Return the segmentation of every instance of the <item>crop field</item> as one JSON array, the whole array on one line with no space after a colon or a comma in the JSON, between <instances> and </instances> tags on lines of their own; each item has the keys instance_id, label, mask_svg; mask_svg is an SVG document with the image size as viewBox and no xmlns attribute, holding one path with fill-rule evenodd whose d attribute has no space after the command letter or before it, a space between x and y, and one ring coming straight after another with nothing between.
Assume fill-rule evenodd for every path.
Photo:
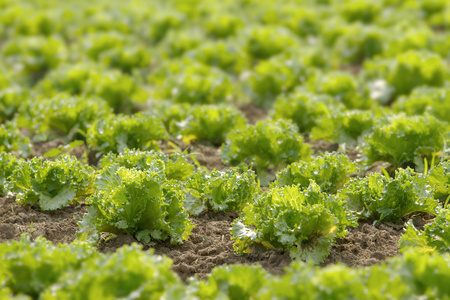
<instances>
[{"instance_id":1,"label":"crop field","mask_svg":"<svg viewBox=\"0 0 450 300\"><path fill-rule=\"evenodd\" d=\"M450 299L450 40L450 0L93 0L0 0L0 299L268 299Z\"/></svg>"}]
</instances>

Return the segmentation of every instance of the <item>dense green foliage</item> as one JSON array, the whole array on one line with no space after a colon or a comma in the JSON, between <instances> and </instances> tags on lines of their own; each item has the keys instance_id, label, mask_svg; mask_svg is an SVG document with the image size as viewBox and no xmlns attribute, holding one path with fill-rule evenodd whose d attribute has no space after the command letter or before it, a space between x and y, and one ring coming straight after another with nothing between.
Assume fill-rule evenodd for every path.
<instances>
[{"instance_id":1,"label":"dense green foliage","mask_svg":"<svg viewBox=\"0 0 450 300\"><path fill-rule=\"evenodd\" d=\"M165 240L169 238L172 243L180 243L188 237L193 227L183 206L185 196L181 184L174 180L169 180L165 177L163 160L156 160L149 163L148 169L144 170L130 169L113 165L103 169L95 184L97 189L92 196L85 200L90 205L88 212L80 223L81 228L79 234L83 239L90 238L97 240L99 232L108 232L118 234L132 234L140 241L148 242L152 239L159 240Z\"/></svg>"},{"instance_id":2,"label":"dense green foliage","mask_svg":"<svg viewBox=\"0 0 450 300\"><path fill-rule=\"evenodd\" d=\"M36 157L27 161L23 161L13 170L11 175L7 179L6 187L10 191L17 194L16 200L23 204L39 204L40 208L44 210L53 210L61 208L73 203L79 203L81 199L93 193L94 172L91 167L81 164L75 157L68 155L63 155L54 161L45 160Z\"/></svg>"},{"instance_id":3,"label":"dense green foliage","mask_svg":"<svg viewBox=\"0 0 450 300\"><path fill-rule=\"evenodd\" d=\"M15 155L8 153L0 153L0 195L6 195L8 192L5 185L6 185L6 181L16 168L21 164L21 160L16 157Z\"/></svg>"},{"instance_id":4,"label":"dense green foliage","mask_svg":"<svg viewBox=\"0 0 450 300\"><path fill-rule=\"evenodd\" d=\"M271 189L260 196L255 201L244 208L242 216L233 223L232 234L235 241L235 249L239 252L248 252L251 243L261 243L267 247L284 249L289 251L292 259L311 260L318 264L324 260L336 238L346 236L346 226L356 226L355 219L347 209L344 201L338 197L330 196L320 191L320 188L312 179L308 188L302 190L299 186L295 185Z\"/></svg>"},{"instance_id":5,"label":"dense green foliage","mask_svg":"<svg viewBox=\"0 0 450 300\"><path fill-rule=\"evenodd\" d=\"M196 215L206 210L212 210L216 212L221 211L241 211L247 204L251 203L258 192L258 188L254 172L250 170L244 169L233 168L223 171L217 171L215 170L208 174L207 172L199 172L191 176L188 180L186 187L188 193L185 205L186 209L192 214Z\"/></svg>"},{"instance_id":6,"label":"dense green foliage","mask_svg":"<svg viewBox=\"0 0 450 300\"><path fill-rule=\"evenodd\" d=\"M273 183L274 186L282 186L297 185L301 188L307 188L310 184L310 180L314 180L321 189L322 192L329 193L334 193L341 188L342 188L345 183L349 181L349 176L356 171L356 164L352 162L343 154L334 154L326 153L325 155L316 157L311 162L301 162L293 163L284 169L279 171L276 175L276 179Z\"/></svg>"},{"instance_id":7,"label":"dense green foliage","mask_svg":"<svg viewBox=\"0 0 450 300\"><path fill-rule=\"evenodd\" d=\"M310 150L309 145L305 144L298 133L298 129L293 123L283 120L277 121L261 121L244 129L239 129L234 131L227 135L227 139L222 148L222 157L225 162L232 165L236 165L242 162L250 163L258 169L262 169L272 167L276 170L285 165L300 160L309 158Z\"/></svg>"},{"instance_id":8,"label":"dense green foliage","mask_svg":"<svg viewBox=\"0 0 450 300\"><path fill-rule=\"evenodd\" d=\"M395 178L388 178L378 173L371 173L368 177L352 179L343 189L339 195L346 201L350 208L358 214L362 218L366 218L379 221L387 221L398 222L403 217L410 213L425 212L435 214L435 210L439 202L432 197L432 190L426 179L412 170L408 168L406 169L398 169L395 173Z\"/></svg>"}]
</instances>

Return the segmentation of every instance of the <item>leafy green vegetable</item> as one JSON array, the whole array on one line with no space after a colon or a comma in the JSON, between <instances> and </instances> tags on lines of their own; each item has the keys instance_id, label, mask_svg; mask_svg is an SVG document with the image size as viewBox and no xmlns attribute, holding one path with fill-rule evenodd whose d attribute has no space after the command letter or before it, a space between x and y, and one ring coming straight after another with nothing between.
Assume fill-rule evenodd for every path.
<instances>
[{"instance_id":1,"label":"leafy green vegetable","mask_svg":"<svg viewBox=\"0 0 450 300\"><path fill-rule=\"evenodd\" d=\"M155 141L162 140L166 140L168 136L163 124L159 118L145 115L140 113L131 116L121 115L108 115L95 121L93 125L88 129L87 136L87 144L90 148L105 154L109 152L116 153L121 153L126 148L149 149L158 147Z\"/></svg>"},{"instance_id":2,"label":"leafy green vegetable","mask_svg":"<svg viewBox=\"0 0 450 300\"><path fill-rule=\"evenodd\" d=\"M27 157L31 149L31 146L29 138L23 135L19 130L15 122L9 122L4 124L0 124L0 152L12 152L14 151L18 153L22 156Z\"/></svg>"},{"instance_id":3,"label":"leafy green vegetable","mask_svg":"<svg viewBox=\"0 0 450 300\"><path fill-rule=\"evenodd\" d=\"M349 176L357 170L356 164L352 162L344 154L330 153L325 153L324 155L315 158L309 162L300 162L292 163L284 169L279 171L276 175L276 180L271 185L280 187L284 186L297 185L301 188L307 188L310 184L310 179L314 180L321 189L322 192L329 193L336 193L345 183L349 181Z\"/></svg>"},{"instance_id":4,"label":"leafy green vegetable","mask_svg":"<svg viewBox=\"0 0 450 300\"><path fill-rule=\"evenodd\" d=\"M192 109L189 113L187 117L182 123L181 128L182 128L181 132L183 136L194 136L197 140L207 141L215 145L221 145L225 140L225 136L232 131L241 128L245 128L246 121L241 112L235 108L222 105L203 105Z\"/></svg>"},{"instance_id":5,"label":"leafy green vegetable","mask_svg":"<svg viewBox=\"0 0 450 300\"><path fill-rule=\"evenodd\" d=\"M295 59L283 56L276 56L269 60L261 60L254 68L248 79L249 83L249 89L247 93L252 101L258 106L267 108L271 107L276 98L283 93L288 93L305 80L306 74L306 67Z\"/></svg>"},{"instance_id":6,"label":"leafy green vegetable","mask_svg":"<svg viewBox=\"0 0 450 300\"><path fill-rule=\"evenodd\" d=\"M127 168L136 168L137 170L146 171L152 169L154 166L156 161L158 161L158 167L161 162L164 166L164 173L167 178L182 181L186 181L190 175L192 175L194 171L194 166L190 164L185 155L175 153L168 155L158 151L147 151L133 150L125 148L123 153L117 154L110 153L104 156L100 162L99 165L103 170L113 165L116 165Z\"/></svg>"},{"instance_id":7,"label":"leafy green vegetable","mask_svg":"<svg viewBox=\"0 0 450 300\"><path fill-rule=\"evenodd\" d=\"M226 143L222 147L222 158L227 164L236 165L242 162L252 163L258 169L262 169L272 167L276 170L285 165L300 160L308 160L311 151L309 145L305 144L299 134L296 126L290 122L285 120L274 121L268 120L258 122L254 125L249 126L245 129L239 129L234 131L227 135Z\"/></svg>"},{"instance_id":8,"label":"leafy green vegetable","mask_svg":"<svg viewBox=\"0 0 450 300\"><path fill-rule=\"evenodd\" d=\"M244 26L244 22L238 17L231 15L226 15L222 14L218 16L212 16L211 20L207 21L205 25L205 29L207 33L211 36L215 38L226 38L235 34L240 29Z\"/></svg>"},{"instance_id":9,"label":"leafy green vegetable","mask_svg":"<svg viewBox=\"0 0 450 300\"><path fill-rule=\"evenodd\" d=\"M1 152L0 155L0 195L6 195L8 192L5 185L6 181L8 178L12 173L19 165L22 161L23 160L19 159L13 154Z\"/></svg>"},{"instance_id":10,"label":"leafy green vegetable","mask_svg":"<svg viewBox=\"0 0 450 300\"><path fill-rule=\"evenodd\" d=\"M386 161L398 167L403 166L415 166L421 168L424 157L431 158L432 154L443 150L446 139L446 133L448 130L448 124L442 122L430 116L406 116L402 114L387 117L385 120L380 120L366 140L366 144L363 149L369 164L378 161Z\"/></svg>"},{"instance_id":11,"label":"leafy green vegetable","mask_svg":"<svg viewBox=\"0 0 450 300\"><path fill-rule=\"evenodd\" d=\"M43 99L39 101L36 107L32 107L35 115L35 119L34 123L36 132L45 133L51 135L68 136L69 141L77 137L84 137L88 129L96 119L102 118L106 115L110 113L110 109L107 103L101 99L95 98L73 97L62 94L49 99Z\"/></svg>"},{"instance_id":12,"label":"leafy green vegetable","mask_svg":"<svg viewBox=\"0 0 450 300\"><path fill-rule=\"evenodd\" d=\"M432 197L432 191L426 179L416 173L411 168L399 169L395 172L395 179L386 177L378 173L372 173L368 176L364 178L353 179L341 190L340 195L347 203L351 210L355 211L361 218L366 218L378 221L387 221L398 222L403 217L411 213L425 212L433 214L439 202Z\"/></svg>"},{"instance_id":13,"label":"leafy green vegetable","mask_svg":"<svg viewBox=\"0 0 450 300\"><path fill-rule=\"evenodd\" d=\"M155 98L163 100L171 100L176 103L207 104L219 103L227 101L233 94L233 90L231 82L225 73L217 69L203 65L184 62L170 64L164 68L162 72L153 75L150 81L155 83L157 86L155 93Z\"/></svg>"},{"instance_id":14,"label":"leafy green vegetable","mask_svg":"<svg viewBox=\"0 0 450 300\"><path fill-rule=\"evenodd\" d=\"M288 48L295 45L297 41L293 35L283 27L267 26L265 27L259 27L251 30L248 34L246 45L246 51L255 59L267 59L273 56L281 53Z\"/></svg>"},{"instance_id":15,"label":"leafy green vegetable","mask_svg":"<svg viewBox=\"0 0 450 300\"><path fill-rule=\"evenodd\" d=\"M324 95L319 95L307 92L297 91L287 95L283 95L277 98L277 99L272 110L272 115L274 119L285 119L290 120L297 125L301 133L308 133L315 127L322 117L330 115L332 108L338 110L339 107L332 98Z\"/></svg>"},{"instance_id":16,"label":"leafy green vegetable","mask_svg":"<svg viewBox=\"0 0 450 300\"><path fill-rule=\"evenodd\" d=\"M164 172L164 165L162 161L158 160L150 162L149 170L143 171L135 169L129 169L113 165L103 170L96 182L96 190L93 196L86 199L86 203L92 206L79 224L81 228L78 234L83 238L98 239L98 232L108 232L116 234L131 234L141 241L149 242L150 239L163 240L170 238L171 243L175 244L187 239L193 227L183 206L185 195L179 182L172 180L166 180Z\"/></svg>"},{"instance_id":17,"label":"leafy green vegetable","mask_svg":"<svg viewBox=\"0 0 450 300\"><path fill-rule=\"evenodd\" d=\"M428 182L433 188L433 194L434 198L439 199L446 199L450 194L450 162L446 161L431 168L427 175L429 175L426 178Z\"/></svg>"},{"instance_id":18,"label":"leafy green vegetable","mask_svg":"<svg viewBox=\"0 0 450 300\"><path fill-rule=\"evenodd\" d=\"M450 210L446 208L441 208L437 210L435 219L425 225L423 230L416 229L411 219L407 224L406 229L400 240L401 251L405 251L412 248L417 249L420 251L431 251L435 250L441 252L450 252Z\"/></svg>"},{"instance_id":19,"label":"leafy green vegetable","mask_svg":"<svg viewBox=\"0 0 450 300\"><path fill-rule=\"evenodd\" d=\"M330 116L326 116L319 121L317 125L311 131L311 137L314 141L320 139L332 141L341 144L346 144L354 147L362 138L372 130L376 118L380 116L380 111L371 111L351 110L340 113L336 113Z\"/></svg>"},{"instance_id":20,"label":"leafy green vegetable","mask_svg":"<svg viewBox=\"0 0 450 300\"><path fill-rule=\"evenodd\" d=\"M346 235L346 226L356 226L356 221L346 207L344 200L321 192L319 187L312 179L308 188L302 191L300 187L295 185L278 188L273 188L260 196L251 204L244 208L242 216L233 223L232 234L235 241L234 247L237 252L248 252L249 245L256 242L272 248L281 248L289 251L292 259L311 260L315 263L321 263L328 254L335 239Z\"/></svg>"},{"instance_id":21,"label":"leafy green vegetable","mask_svg":"<svg viewBox=\"0 0 450 300\"><path fill-rule=\"evenodd\" d=\"M19 110L29 95L27 91L23 90L18 87L10 87L2 89L0 84L0 123L4 122L8 120L12 120Z\"/></svg>"},{"instance_id":22,"label":"leafy green vegetable","mask_svg":"<svg viewBox=\"0 0 450 300\"><path fill-rule=\"evenodd\" d=\"M42 299L50 300L53 299L92 299L92 297L99 297L106 299L185 299L184 286L181 281L171 269L171 259L154 255L152 250L149 254L141 250L142 246L135 245L125 246L115 252L102 255L85 262L81 269L69 271L59 278L58 282L44 291Z\"/></svg>"},{"instance_id":23,"label":"leafy green vegetable","mask_svg":"<svg viewBox=\"0 0 450 300\"><path fill-rule=\"evenodd\" d=\"M224 171L213 170L209 175L207 172L199 172L191 176L187 181L186 188L188 192L185 204L186 210L190 213L196 215L206 210L221 211L231 211L229 210L239 211L253 201L259 190L254 172L244 168L240 169L236 168L232 168Z\"/></svg>"},{"instance_id":24,"label":"leafy green vegetable","mask_svg":"<svg viewBox=\"0 0 450 300\"><path fill-rule=\"evenodd\" d=\"M67 206L72 203L77 203L83 198L93 193L93 186L94 172L92 168L86 165L81 164L75 157L63 154L54 161L43 161L43 157L36 157L28 161L21 162L13 171L11 175L7 180L7 189L12 192L17 194L16 200L23 204L39 204L40 208L44 210L55 210Z\"/></svg>"},{"instance_id":25,"label":"leafy green vegetable","mask_svg":"<svg viewBox=\"0 0 450 300\"><path fill-rule=\"evenodd\" d=\"M419 87L421 88L414 89L412 93L408 96L400 97L393 105L393 111L397 113L403 112L409 115L423 115L427 113L443 121L450 122L450 117L447 112L450 110L450 89L441 88Z\"/></svg>"},{"instance_id":26,"label":"leafy green vegetable","mask_svg":"<svg viewBox=\"0 0 450 300\"><path fill-rule=\"evenodd\" d=\"M23 234L20 241L16 241L0 244L0 257L2 261L2 267L0 270L0 275L5 275L6 279L4 284L15 293L23 293L37 299L41 292L57 281L63 273L73 269L79 269L84 261L89 260L98 255L95 249L84 243L74 243L69 245L63 244L58 244L54 245L42 237L37 237L34 242L31 241L29 235Z\"/></svg>"},{"instance_id":27,"label":"leafy green vegetable","mask_svg":"<svg viewBox=\"0 0 450 300\"><path fill-rule=\"evenodd\" d=\"M240 299L244 300L249 299L256 299L259 291L269 282L267 272L258 266L232 265L226 265L224 266L214 268L205 281L193 280L190 282L190 286L193 291L195 291L191 293L201 299Z\"/></svg>"}]
</instances>

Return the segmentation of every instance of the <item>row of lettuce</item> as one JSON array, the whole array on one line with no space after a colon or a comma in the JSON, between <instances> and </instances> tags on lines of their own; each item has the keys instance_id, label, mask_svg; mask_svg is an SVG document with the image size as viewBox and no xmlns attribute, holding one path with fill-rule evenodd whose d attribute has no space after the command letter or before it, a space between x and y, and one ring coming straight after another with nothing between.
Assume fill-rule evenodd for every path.
<instances>
[{"instance_id":1,"label":"row of lettuce","mask_svg":"<svg viewBox=\"0 0 450 300\"><path fill-rule=\"evenodd\" d=\"M53 161L36 158L29 160L18 159L12 154L0 154L0 179L4 188L2 192L15 194L16 200L24 205L37 205L43 210L56 210L85 200L89 210L79 223L78 236L80 240L98 242L100 233L131 234L139 241L168 240L173 244L179 244L188 239L193 227L190 217L209 211L236 211L240 216L232 222L231 232L235 250L240 253L249 252L254 244L289 251L292 258L320 263L327 257L332 246L338 238L346 236L348 227L358 227L358 220L401 222L412 214L427 213L437 216L420 231L409 221L401 244L403 248L435 249L444 252L449 250L450 244L449 228L450 212L446 207L450 194L450 162L431 162L431 168L423 173L417 173L409 168L396 170L394 178L378 173L372 173L364 177L358 177L359 168L344 155L335 153L319 156L308 162L303 161L294 163L279 171L268 189L261 189L255 173L244 165L219 171L209 172L202 168L196 169L186 156L179 154L166 155L161 152L150 152L125 149L124 154L109 154L100 161L98 170L81 163L74 156L62 155Z\"/></svg>"},{"instance_id":2,"label":"row of lettuce","mask_svg":"<svg viewBox=\"0 0 450 300\"><path fill-rule=\"evenodd\" d=\"M214 268L205 279L192 278L184 284L170 268L172 261L168 258L154 255L152 251L144 252L139 245L124 246L113 253L100 254L86 243L59 244L55 245L41 237L32 242L26 234L21 240L6 244L0 244L0 256L3 266L0 270L0 296L4 299L161 299L405 299L447 299L450 292L448 284L450 277L450 258L448 254L407 252L380 265L362 268L350 268L339 264L322 268L299 262L291 264L282 276L271 275L257 265L226 265Z\"/></svg>"},{"instance_id":3,"label":"row of lettuce","mask_svg":"<svg viewBox=\"0 0 450 300\"><path fill-rule=\"evenodd\" d=\"M358 110L329 113L330 108L317 101L317 97L309 94L301 94L297 97L291 96L274 111L273 119L265 119L254 124L248 124L240 111L232 106L216 105L208 105L186 108L179 106L171 106L157 115L153 113L139 113L131 115L102 114L101 108L82 98L56 98L38 103L46 108L33 110L36 114L36 118L26 118L35 121L37 132L42 136L64 137L75 142L77 138L85 141L89 152L98 157L110 153L122 153L125 148L131 148L145 150L158 149L161 142L171 139L179 139L187 143L199 139L221 147L221 153L224 163L233 166L243 163L249 164L262 173L278 170L293 162L311 159L311 146L304 141L302 134L308 134L300 128L311 128L309 138L327 140L351 146L358 145L364 154L360 159L366 166L378 161L388 162L395 168L408 166L420 171L424 171L424 159L431 160L434 155L445 160L448 155L447 145L449 129L448 123L427 112L422 115L408 115L403 112L396 114L381 110L363 111ZM29 155L31 148L30 138L19 129L19 124L15 121L0 124L0 151L5 152L14 152L24 157ZM448 110L430 103L445 96L445 102L450 103L448 90L428 90L421 92L415 102L416 107L407 106L414 112L428 110L429 106L438 114L444 115ZM309 111L304 107L311 107Z\"/></svg>"}]
</instances>

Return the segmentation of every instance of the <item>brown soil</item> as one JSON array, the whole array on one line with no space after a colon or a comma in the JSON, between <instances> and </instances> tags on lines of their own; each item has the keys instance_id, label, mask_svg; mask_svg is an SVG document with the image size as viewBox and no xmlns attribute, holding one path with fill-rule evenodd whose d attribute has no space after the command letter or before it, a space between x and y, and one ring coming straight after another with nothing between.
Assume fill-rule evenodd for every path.
<instances>
[{"instance_id":1,"label":"brown soil","mask_svg":"<svg viewBox=\"0 0 450 300\"><path fill-rule=\"evenodd\" d=\"M257 106L253 103L252 102L244 104L238 106L238 108L244 115L250 124L255 124L256 122L266 118L268 115L268 113L266 109Z\"/></svg>"},{"instance_id":2,"label":"brown soil","mask_svg":"<svg viewBox=\"0 0 450 300\"><path fill-rule=\"evenodd\" d=\"M145 245L144 249L154 248L156 254L169 256L173 261L173 270L176 271L183 280L195 275L202 279L210 272L213 267L225 264L249 264L258 263L272 274L282 274L284 267L288 266L291 261L289 254L281 250L269 250L262 247L254 247L250 253L242 255L237 254L233 248L233 242L229 231L231 222L238 216L234 213L212 213L208 212L193 218L193 222L196 226L188 240L181 245L172 245L168 242L155 242ZM99 250L105 252L114 251L122 246L137 241L131 236L125 235L123 236L118 236L107 241L103 241L99 246Z\"/></svg>"},{"instance_id":3,"label":"brown soil","mask_svg":"<svg viewBox=\"0 0 450 300\"><path fill-rule=\"evenodd\" d=\"M331 250L323 265L340 262L352 267L363 266L367 266L380 263L386 259L397 255L399 250L398 243L403 231L403 225L399 225L390 223L382 223L376 227L369 223L365 222L361 222L357 228L350 228L346 237L338 240Z\"/></svg>"},{"instance_id":4,"label":"brown soil","mask_svg":"<svg viewBox=\"0 0 450 300\"><path fill-rule=\"evenodd\" d=\"M22 233L29 233L32 238L39 236L43 236L47 239L53 242L70 243L76 238L75 234L78 229L77 223L86 211L86 207L81 205L69 207L55 211L41 211L37 206L24 206L15 201L15 196L8 196L0 198L0 242L4 242L19 239Z\"/></svg>"}]
</instances>

